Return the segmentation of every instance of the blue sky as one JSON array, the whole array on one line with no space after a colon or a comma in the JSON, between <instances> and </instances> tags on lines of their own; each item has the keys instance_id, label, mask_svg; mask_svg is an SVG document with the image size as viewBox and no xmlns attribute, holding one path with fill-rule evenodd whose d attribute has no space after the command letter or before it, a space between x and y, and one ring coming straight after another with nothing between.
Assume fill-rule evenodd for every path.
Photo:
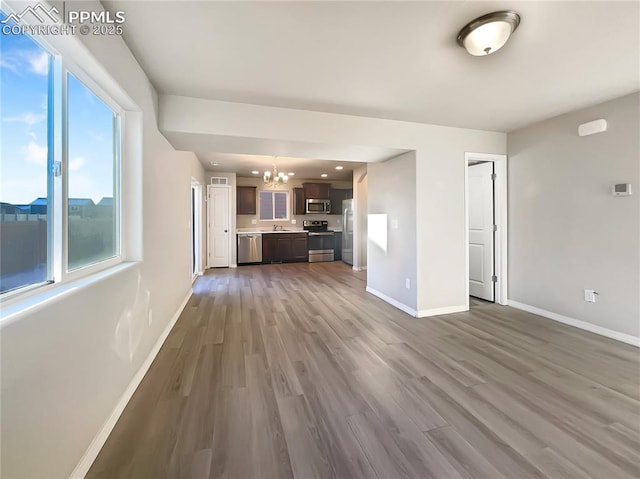
<instances>
[{"instance_id":1,"label":"blue sky","mask_svg":"<svg viewBox=\"0 0 640 479\"><path fill-rule=\"evenodd\" d=\"M48 53L27 35L1 35L0 43L0 201L17 204L25 204L47 195L47 125ZM113 149L112 145L113 129L113 112L78 80L71 75L68 80L69 96L69 197L92 198L96 203L103 197L113 197ZM0 11L0 19L4 20L5 14Z\"/></svg>"}]
</instances>

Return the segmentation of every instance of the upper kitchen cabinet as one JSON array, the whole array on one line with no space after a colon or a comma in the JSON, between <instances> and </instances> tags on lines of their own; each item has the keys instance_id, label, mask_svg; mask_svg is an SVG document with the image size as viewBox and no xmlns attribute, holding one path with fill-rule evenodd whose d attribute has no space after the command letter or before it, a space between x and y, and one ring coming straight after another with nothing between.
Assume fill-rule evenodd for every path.
<instances>
[{"instance_id":1,"label":"upper kitchen cabinet","mask_svg":"<svg viewBox=\"0 0 640 479\"><path fill-rule=\"evenodd\" d=\"M306 214L305 193L303 188L293 188L293 207L294 215L302 215Z\"/></svg>"},{"instance_id":2,"label":"upper kitchen cabinet","mask_svg":"<svg viewBox=\"0 0 640 479\"><path fill-rule=\"evenodd\" d=\"M257 194L255 186L237 186L237 215L256 215Z\"/></svg>"},{"instance_id":3,"label":"upper kitchen cabinet","mask_svg":"<svg viewBox=\"0 0 640 479\"><path fill-rule=\"evenodd\" d=\"M327 183L303 183L304 190L304 194L306 199L323 199L330 200L330 195L331 185Z\"/></svg>"},{"instance_id":4,"label":"upper kitchen cabinet","mask_svg":"<svg viewBox=\"0 0 640 479\"><path fill-rule=\"evenodd\" d=\"M330 214L335 215L342 215L342 201L346 199L353 199L353 189L331 189L330 193L331 209Z\"/></svg>"}]
</instances>

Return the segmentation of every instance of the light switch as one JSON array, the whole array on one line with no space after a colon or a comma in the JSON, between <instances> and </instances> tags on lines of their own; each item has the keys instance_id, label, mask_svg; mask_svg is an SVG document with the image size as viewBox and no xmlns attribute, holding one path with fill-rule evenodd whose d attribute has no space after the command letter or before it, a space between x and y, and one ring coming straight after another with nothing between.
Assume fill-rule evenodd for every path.
<instances>
[{"instance_id":1,"label":"light switch","mask_svg":"<svg viewBox=\"0 0 640 479\"><path fill-rule=\"evenodd\" d=\"M391 221L391 227L394 229L398 229L398 220L395 219Z\"/></svg>"}]
</instances>

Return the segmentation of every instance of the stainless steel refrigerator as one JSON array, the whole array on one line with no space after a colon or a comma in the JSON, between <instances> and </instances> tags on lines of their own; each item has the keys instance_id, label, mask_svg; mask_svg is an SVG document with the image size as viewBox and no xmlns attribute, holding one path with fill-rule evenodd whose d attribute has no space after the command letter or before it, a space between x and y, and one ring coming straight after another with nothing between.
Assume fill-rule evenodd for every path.
<instances>
[{"instance_id":1,"label":"stainless steel refrigerator","mask_svg":"<svg viewBox=\"0 0 640 479\"><path fill-rule=\"evenodd\" d=\"M352 199L342 200L342 221L343 225L342 240L342 261L350 265L353 265L353 204L354 200Z\"/></svg>"}]
</instances>

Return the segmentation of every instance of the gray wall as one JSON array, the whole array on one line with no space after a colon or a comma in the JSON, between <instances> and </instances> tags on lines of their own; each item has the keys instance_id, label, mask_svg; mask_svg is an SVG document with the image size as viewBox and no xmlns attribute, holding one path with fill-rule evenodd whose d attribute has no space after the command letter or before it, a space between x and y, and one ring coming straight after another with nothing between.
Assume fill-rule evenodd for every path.
<instances>
[{"instance_id":1,"label":"gray wall","mask_svg":"<svg viewBox=\"0 0 640 479\"><path fill-rule=\"evenodd\" d=\"M409 152L381 163L372 163L368 165L368 187L367 210L369 214L388 214L387 253L383 252L380 247L369 242L367 249L367 286L413 309L417 309L416 282L417 274L416 247L416 152ZM410 278L411 288L407 289L405 285L405 278ZM398 225L397 229L392 227L394 220Z\"/></svg>"},{"instance_id":2,"label":"gray wall","mask_svg":"<svg viewBox=\"0 0 640 479\"><path fill-rule=\"evenodd\" d=\"M640 94L636 93L589 108L566 114L511 133L508 137L509 175L509 299L626 334L640 337L640 141ZM608 131L587 137L578 137L577 125L600 118L608 120ZM610 190L613 183L632 183L635 191L631 197L612 197ZM583 301L584 288L595 289L599 294L596 304Z\"/></svg>"}]
</instances>

